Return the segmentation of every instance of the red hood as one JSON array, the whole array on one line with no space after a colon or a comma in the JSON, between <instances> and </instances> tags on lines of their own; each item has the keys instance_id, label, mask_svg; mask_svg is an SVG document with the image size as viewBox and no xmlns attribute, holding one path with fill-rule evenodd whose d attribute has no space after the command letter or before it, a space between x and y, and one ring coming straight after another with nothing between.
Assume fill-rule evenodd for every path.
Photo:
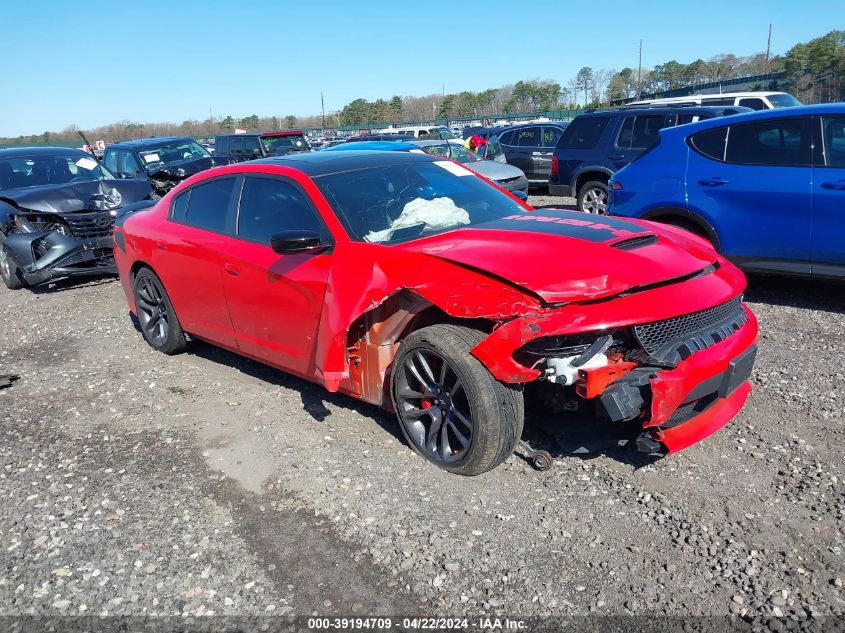
<instances>
[{"instance_id":1,"label":"red hood","mask_svg":"<svg viewBox=\"0 0 845 633\"><path fill-rule=\"evenodd\" d=\"M549 304L592 299L616 295L639 286L646 286L688 276L703 270L719 258L717 254L698 240L652 223L623 221L615 218L599 218L575 212L541 210L449 232L404 244L400 248L423 253L491 274L531 291Z\"/></svg>"}]
</instances>

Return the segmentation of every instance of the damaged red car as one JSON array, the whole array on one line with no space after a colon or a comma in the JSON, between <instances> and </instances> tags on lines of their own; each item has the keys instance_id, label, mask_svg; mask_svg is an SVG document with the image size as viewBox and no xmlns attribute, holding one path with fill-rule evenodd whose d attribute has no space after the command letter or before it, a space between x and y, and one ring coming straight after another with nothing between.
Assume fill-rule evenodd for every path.
<instances>
[{"instance_id":1,"label":"damaged red car","mask_svg":"<svg viewBox=\"0 0 845 633\"><path fill-rule=\"evenodd\" d=\"M641 221L590 217L577 212L536 210L456 163L425 154L349 151L271 158L206 171L178 185L152 208L121 218L115 229L115 258L128 302L149 345L170 355L181 351L195 337L395 412L412 449L448 471L472 476L494 468L513 452L522 432L526 398L637 427L639 450L659 454L680 450L725 426L746 402L756 350L757 321L742 301L745 276L701 239L678 228Z\"/></svg>"}]
</instances>

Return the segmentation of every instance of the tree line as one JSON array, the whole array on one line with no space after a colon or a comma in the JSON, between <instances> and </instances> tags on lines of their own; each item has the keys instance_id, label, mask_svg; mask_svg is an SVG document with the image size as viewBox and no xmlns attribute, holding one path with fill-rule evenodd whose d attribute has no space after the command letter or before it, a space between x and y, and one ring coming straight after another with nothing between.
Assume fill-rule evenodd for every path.
<instances>
[{"instance_id":1,"label":"tree line","mask_svg":"<svg viewBox=\"0 0 845 633\"><path fill-rule=\"evenodd\" d=\"M297 116L293 115L260 117L254 114L241 118L230 116L184 121L180 123L143 123L123 121L85 131L90 140L102 139L108 142L158 135L180 135L203 138L240 128L249 131L325 127L329 129L344 125L384 124L393 121L416 121L478 117L494 114L531 113L602 106L650 93L660 94L669 90L741 77L779 72L784 74L784 82L770 88L792 92L804 103L845 101L845 31L835 30L823 36L796 45L783 55L767 59L763 52L745 57L723 54L686 63L673 60L642 70L630 67L614 70L583 67L564 84L551 79L528 79L478 92L467 91L423 96L399 96L371 101L361 98L353 100L338 111L325 115ZM63 130L13 138L0 138L2 144L42 144L77 140L77 126L71 125Z\"/></svg>"}]
</instances>

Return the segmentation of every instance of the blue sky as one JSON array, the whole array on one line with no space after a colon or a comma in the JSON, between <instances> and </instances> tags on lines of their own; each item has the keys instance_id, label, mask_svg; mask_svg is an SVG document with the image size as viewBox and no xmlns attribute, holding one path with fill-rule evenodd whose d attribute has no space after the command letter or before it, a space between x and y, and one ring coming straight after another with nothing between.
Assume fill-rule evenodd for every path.
<instances>
[{"instance_id":1,"label":"blue sky","mask_svg":"<svg viewBox=\"0 0 845 633\"><path fill-rule=\"evenodd\" d=\"M765 50L768 24L773 23L772 53L783 53L793 45L841 27L841 0L761 0L685 2L618 1L537 3L493 0L340 1L240 0L147 0L140 2L86 0L82 2L2 0L4 69L0 92L0 137L38 133L77 124L83 129L122 120L149 122L207 118L210 110L215 116L318 114L322 90L327 112L339 109L353 99L428 94L442 91L479 90L530 78L551 78L565 85L580 67L607 68L636 67L639 39L644 39L643 65L650 66L675 58L683 63L725 52L746 55Z\"/></svg>"}]
</instances>

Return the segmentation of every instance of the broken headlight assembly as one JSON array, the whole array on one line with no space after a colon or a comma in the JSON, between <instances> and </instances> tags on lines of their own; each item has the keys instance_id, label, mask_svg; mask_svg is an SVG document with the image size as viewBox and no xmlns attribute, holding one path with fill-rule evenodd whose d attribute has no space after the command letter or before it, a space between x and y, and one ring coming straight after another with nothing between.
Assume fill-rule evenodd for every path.
<instances>
[{"instance_id":1,"label":"broken headlight assembly","mask_svg":"<svg viewBox=\"0 0 845 633\"><path fill-rule=\"evenodd\" d=\"M573 387L578 396L589 399L600 395L609 384L637 367L639 363L626 360L626 354L636 346L629 331L621 329L617 330L570 335L543 337L533 340L518 350L514 356L517 361L542 372L539 380L565 387Z\"/></svg>"}]
</instances>

